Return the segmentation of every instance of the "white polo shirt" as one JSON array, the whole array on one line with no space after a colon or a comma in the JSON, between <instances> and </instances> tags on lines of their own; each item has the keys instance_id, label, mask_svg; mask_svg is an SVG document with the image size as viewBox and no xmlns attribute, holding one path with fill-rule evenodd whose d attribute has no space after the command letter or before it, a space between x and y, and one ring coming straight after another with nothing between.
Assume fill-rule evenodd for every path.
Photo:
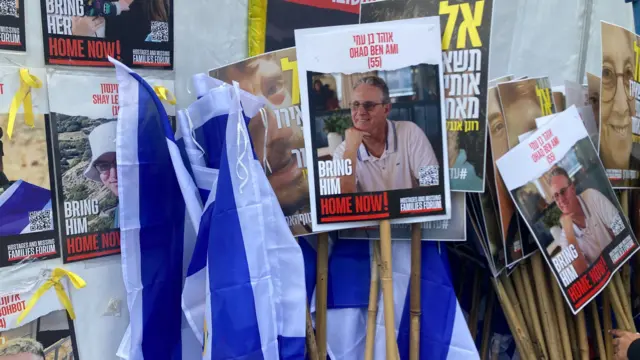
<instances>
[{"instance_id":1,"label":"white polo shirt","mask_svg":"<svg viewBox=\"0 0 640 360\"><path fill-rule=\"evenodd\" d=\"M589 188L582 192L578 197L581 207L585 214L586 227L581 229L577 225L573 224L575 236L579 247L585 256L589 264L594 263L598 258L602 252L613 240L612 226L617 222L621 221L618 209L601 193L597 190ZM565 240L567 238L563 229L562 235Z\"/></svg>"},{"instance_id":2,"label":"white polo shirt","mask_svg":"<svg viewBox=\"0 0 640 360\"><path fill-rule=\"evenodd\" d=\"M363 142L357 151L356 180L358 192L382 191L412 188L418 186L420 171L432 170L435 165L435 170L440 171L439 165L433 149L423 130L414 123L409 121L393 121L387 120L388 127L385 150L379 158L371 155ZM346 143L343 141L336 149L333 155L333 159L343 159Z\"/></svg>"}]
</instances>

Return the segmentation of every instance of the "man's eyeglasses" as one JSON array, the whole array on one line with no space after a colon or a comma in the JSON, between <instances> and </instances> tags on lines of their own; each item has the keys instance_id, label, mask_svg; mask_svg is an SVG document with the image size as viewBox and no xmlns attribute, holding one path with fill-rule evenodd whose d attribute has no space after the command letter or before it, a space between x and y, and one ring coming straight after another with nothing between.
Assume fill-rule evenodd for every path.
<instances>
[{"instance_id":1,"label":"man's eyeglasses","mask_svg":"<svg viewBox=\"0 0 640 360\"><path fill-rule=\"evenodd\" d=\"M95 169L96 168L100 174L104 174L109 172L112 168L116 168L116 164L115 160L113 161L106 161L96 162L94 165Z\"/></svg>"},{"instance_id":2,"label":"man's eyeglasses","mask_svg":"<svg viewBox=\"0 0 640 360\"><path fill-rule=\"evenodd\" d=\"M618 90L619 85L618 78L622 77L624 91L628 100L632 100L633 98L630 93L630 82L633 78L633 69L627 65L622 73L617 73L613 67L608 64L604 64L602 70L602 82L603 90L601 95L603 102L611 102L614 98Z\"/></svg>"},{"instance_id":3,"label":"man's eyeglasses","mask_svg":"<svg viewBox=\"0 0 640 360\"><path fill-rule=\"evenodd\" d=\"M564 187L562 188L557 192L553 194L553 197L555 201L559 201L557 200L561 197L565 198L566 193L571 186L571 184Z\"/></svg>"},{"instance_id":4,"label":"man's eyeglasses","mask_svg":"<svg viewBox=\"0 0 640 360\"><path fill-rule=\"evenodd\" d=\"M366 101L362 103L355 101L350 104L351 110L355 112L359 110L360 106L362 106L363 107L365 111L369 112L373 110L377 105L381 105L386 104L382 102L376 103L377 102Z\"/></svg>"}]
</instances>

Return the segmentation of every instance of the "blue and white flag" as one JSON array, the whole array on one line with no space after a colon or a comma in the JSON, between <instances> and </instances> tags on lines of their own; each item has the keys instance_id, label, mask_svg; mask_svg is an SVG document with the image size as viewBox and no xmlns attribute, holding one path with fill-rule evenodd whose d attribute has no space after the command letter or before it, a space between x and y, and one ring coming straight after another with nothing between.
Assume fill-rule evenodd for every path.
<instances>
[{"instance_id":1,"label":"blue and white flag","mask_svg":"<svg viewBox=\"0 0 640 360\"><path fill-rule=\"evenodd\" d=\"M0 236L6 236L30 233L30 213L51 209L51 192L47 189L29 183L22 180L18 180L0 194L0 219L3 219L0 223ZM49 224L53 224L52 216L49 212Z\"/></svg>"},{"instance_id":2,"label":"blue and white flag","mask_svg":"<svg viewBox=\"0 0 640 360\"><path fill-rule=\"evenodd\" d=\"M204 359L301 359L304 355L305 340L306 298L303 260L301 251L292 235L259 161L255 158L246 125L247 115L243 116L240 106L240 92L236 83L231 112L226 130L225 148L222 154L214 208L211 218L208 251L208 276L210 295L207 299L206 329Z\"/></svg>"},{"instance_id":3,"label":"blue and white flag","mask_svg":"<svg viewBox=\"0 0 640 360\"><path fill-rule=\"evenodd\" d=\"M340 240L332 245L329 263L327 329L327 343L329 357L333 360L343 360L362 359L365 351L368 298L370 283L370 268L373 257L371 243ZM421 322L420 359L436 360L479 359L478 353L452 287L446 248L439 249L437 242L422 242L421 295ZM409 359L410 317L410 241L393 241L392 246L393 280L395 312L395 323L400 359ZM378 302L379 309L376 323L375 358L383 359L386 355L383 303L381 291ZM315 254L305 251L305 261L314 262ZM351 269L347 274L346 263ZM313 301L311 311L315 312Z\"/></svg>"},{"instance_id":4,"label":"blue and white flag","mask_svg":"<svg viewBox=\"0 0 640 360\"><path fill-rule=\"evenodd\" d=\"M199 206L195 185L183 163L173 135L169 120L162 104L150 86L137 74L122 64L110 58L116 68L120 97L120 109L117 126L116 151L119 178L120 218L122 265L130 319L130 325L125 336L122 356L131 360L191 359L199 356L199 348L182 315L181 297L185 268L184 257L191 257L185 241L189 228L199 226L199 215L195 220L193 214L199 214Z\"/></svg>"}]
</instances>

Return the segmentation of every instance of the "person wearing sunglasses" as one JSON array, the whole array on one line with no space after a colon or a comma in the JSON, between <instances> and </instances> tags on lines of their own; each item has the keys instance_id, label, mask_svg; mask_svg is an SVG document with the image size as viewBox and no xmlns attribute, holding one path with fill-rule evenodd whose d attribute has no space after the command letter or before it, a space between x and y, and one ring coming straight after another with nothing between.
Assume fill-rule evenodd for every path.
<instances>
[{"instance_id":1,"label":"person wearing sunglasses","mask_svg":"<svg viewBox=\"0 0 640 360\"><path fill-rule=\"evenodd\" d=\"M433 149L423 130L412 121L393 121L388 119L391 108L391 104L388 86L382 79L376 76L367 76L358 80L353 87L351 109L352 127L345 131L345 140L334 150L333 159L350 159L353 169L352 174L340 177L342 193L382 191L413 188L420 185L418 180L420 172L431 170L435 167L439 172L439 164ZM424 185L437 185L437 181Z\"/></svg>"},{"instance_id":2,"label":"person wearing sunglasses","mask_svg":"<svg viewBox=\"0 0 640 360\"><path fill-rule=\"evenodd\" d=\"M600 155L605 169L630 170L640 170L640 162L632 155L633 143L632 118L636 115L635 106L635 100L631 92L630 83L634 79L635 57L634 50L635 35L620 27L603 24L602 33L603 43L602 47L603 53L600 104L601 119L600 138ZM614 186L621 186L638 185L636 176L630 179L616 175L609 176Z\"/></svg>"},{"instance_id":3,"label":"person wearing sunglasses","mask_svg":"<svg viewBox=\"0 0 640 360\"><path fill-rule=\"evenodd\" d=\"M113 194L118 198L118 179L116 159L116 121L111 121L100 125L93 129L88 137L91 149L92 158L90 163L84 172L85 177L93 181L100 183ZM113 228L119 228L119 209L116 208L114 216L114 223Z\"/></svg>"},{"instance_id":4,"label":"person wearing sunglasses","mask_svg":"<svg viewBox=\"0 0 640 360\"><path fill-rule=\"evenodd\" d=\"M562 236L566 239L575 237L579 249L585 257L589 265L595 262L600 256L602 252L614 239L614 228L623 221L616 207L605 195L595 189L589 188L577 195L575 184L565 169L555 166L550 172L549 183L555 202L562 214L560 218L560 224L562 224Z\"/></svg>"}]
</instances>

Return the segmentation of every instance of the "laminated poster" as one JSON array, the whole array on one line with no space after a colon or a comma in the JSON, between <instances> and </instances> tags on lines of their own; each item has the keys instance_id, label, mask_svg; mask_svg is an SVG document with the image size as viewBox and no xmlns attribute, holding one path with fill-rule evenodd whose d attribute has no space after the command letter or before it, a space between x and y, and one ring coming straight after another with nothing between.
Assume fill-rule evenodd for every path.
<instances>
[{"instance_id":1,"label":"laminated poster","mask_svg":"<svg viewBox=\"0 0 640 360\"><path fill-rule=\"evenodd\" d=\"M69 360L78 359L78 351L73 323L69 318L65 309L56 295L56 291L52 288L41 296L27 315L20 323L17 322L18 318L25 309L29 301L37 290L47 278L40 276L29 284L16 284L10 285L3 281L0 296L0 354L10 349L29 347L42 347L46 360ZM28 353L20 353L16 359L32 359Z\"/></svg>"},{"instance_id":2,"label":"laminated poster","mask_svg":"<svg viewBox=\"0 0 640 360\"><path fill-rule=\"evenodd\" d=\"M40 0L43 35L45 64L49 65L96 66L112 67L107 57L110 56L133 68L173 69L173 0Z\"/></svg>"},{"instance_id":3,"label":"laminated poster","mask_svg":"<svg viewBox=\"0 0 640 360\"><path fill-rule=\"evenodd\" d=\"M578 112L572 107L543 126L497 161L498 167L506 185L521 215L524 219L561 288L564 296L574 314L578 312L604 288L614 274L638 249L639 245L622 210Z\"/></svg>"},{"instance_id":4,"label":"laminated poster","mask_svg":"<svg viewBox=\"0 0 640 360\"><path fill-rule=\"evenodd\" d=\"M608 177L614 188L640 188L640 115L636 112L640 104L640 38L634 33L616 25L601 22L602 42L602 67L600 93L600 128L599 155L606 170Z\"/></svg>"},{"instance_id":5,"label":"laminated poster","mask_svg":"<svg viewBox=\"0 0 640 360\"><path fill-rule=\"evenodd\" d=\"M446 142L446 128L442 82L442 60L438 16L391 22L296 30L296 38L304 134L308 168L313 231L325 231L377 225L379 220L392 219L392 223L409 223L451 219L449 183ZM341 99L328 101L323 96L322 87L334 81ZM390 92L398 81L404 84L404 92ZM420 46L415 46L415 33L420 33Z\"/></svg>"},{"instance_id":6,"label":"laminated poster","mask_svg":"<svg viewBox=\"0 0 640 360\"><path fill-rule=\"evenodd\" d=\"M26 51L25 28L25 19L24 0L4 0L0 2L0 50L5 50Z\"/></svg>"},{"instance_id":7,"label":"laminated poster","mask_svg":"<svg viewBox=\"0 0 640 360\"><path fill-rule=\"evenodd\" d=\"M51 118L55 130L53 134L58 180L58 197L60 201L60 226L62 230L62 241L63 259L65 263L101 257L120 253L118 178L116 158L116 123L119 109L118 100L118 84L115 77L106 77L75 75L53 71L48 75ZM150 85L163 85L173 92L173 81L150 81ZM167 109L168 116L172 116L176 113L172 107Z\"/></svg>"},{"instance_id":8,"label":"laminated poster","mask_svg":"<svg viewBox=\"0 0 640 360\"><path fill-rule=\"evenodd\" d=\"M60 248L57 224L56 200L53 192L54 186L53 160L49 136L51 125L48 115L47 89L45 69L29 69L30 74L35 76L43 82L42 87L30 90L33 113L33 126L26 125L23 105L17 113L11 138L9 135L9 110L13 99L21 84L19 67L0 67L0 267L34 259L47 259L60 257Z\"/></svg>"},{"instance_id":9,"label":"laminated poster","mask_svg":"<svg viewBox=\"0 0 640 360\"><path fill-rule=\"evenodd\" d=\"M294 30L299 29L328 26L357 24L359 20L360 3L368 0L269 0L267 4L266 19L265 52L269 52L295 46L294 35Z\"/></svg>"},{"instance_id":10,"label":"laminated poster","mask_svg":"<svg viewBox=\"0 0 640 360\"><path fill-rule=\"evenodd\" d=\"M426 241L430 240L435 241L466 241L466 198L464 193L451 193L451 220L430 221L421 223L421 239ZM380 232L378 226L371 226L367 227L346 229L339 232L339 238L344 239L349 239L376 240L380 239ZM391 227L391 238L394 240L411 240L411 224L393 224Z\"/></svg>"},{"instance_id":11,"label":"laminated poster","mask_svg":"<svg viewBox=\"0 0 640 360\"><path fill-rule=\"evenodd\" d=\"M265 173L279 201L287 221L294 236L304 235L312 232L306 160L298 78L298 68L295 47L253 57L209 72L210 76L229 83L237 81L242 89L265 100L267 113L266 126L260 113L250 120L248 127L256 154L259 159L266 159L267 166ZM321 90L325 105L337 110L338 95L335 81L322 85Z\"/></svg>"},{"instance_id":12,"label":"laminated poster","mask_svg":"<svg viewBox=\"0 0 640 360\"><path fill-rule=\"evenodd\" d=\"M449 177L452 191L477 192L484 192L486 148L486 121L488 70L493 4L493 0L427 0L423 1L401 0L383 0L363 3L361 7L361 23L397 20L428 16L440 16L444 81L441 85L444 89L445 101L445 116L447 121ZM402 84L409 88L413 84L394 79L390 84L390 90L401 92ZM399 70L398 79L409 79L410 75L404 74Z\"/></svg>"}]
</instances>

